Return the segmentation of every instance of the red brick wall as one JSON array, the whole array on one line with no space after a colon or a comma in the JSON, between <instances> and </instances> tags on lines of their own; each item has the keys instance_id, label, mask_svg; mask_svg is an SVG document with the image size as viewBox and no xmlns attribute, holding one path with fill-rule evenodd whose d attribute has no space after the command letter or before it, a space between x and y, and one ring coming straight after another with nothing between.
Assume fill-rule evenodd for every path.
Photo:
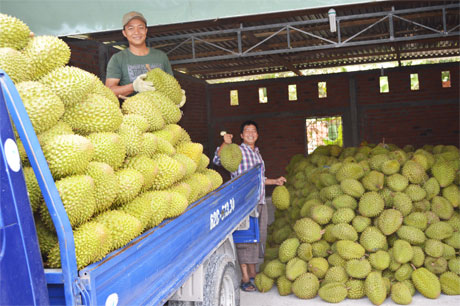
<instances>
[{"instance_id":1,"label":"red brick wall","mask_svg":"<svg viewBox=\"0 0 460 306\"><path fill-rule=\"evenodd\" d=\"M360 74L356 76L358 99L358 104L361 108L360 117L360 139L372 142L377 142L382 140L402 146L409 144L419 147L425 144L450 144L459 145L459 84L458 63L445 65L428 65L401 69L390 69L385 72L389 79L390 93L379 93L378 82L380 75L379 71L375 71L364 74ZM441 71L450 71L452 88L443 88L441 81ZM418 73L420 89L416 91L410 90L410 73Z\"/></svg>"},{"instance_id":2,"label":"red brick wall","mask_svg":"<svg viewBox=\"0 0 460 306\"><path fill-rule=\"evenodd\" d=\"M345 145L351 145L350 88L350 78L355 78L358 136L359 142L365 140L371 143L380 142L384 137L386 143L393 143L401 147L409 143L417 147L427 144L452 144L459 145L459 96L458 63L451 64L429 65L386 69L383 73L389 77L390 93L379 93L379 78L382 72L378 70L304 77L225 84L210 85L211 120L209 126L213 132L209 142L213 148L222 142L219 131L224 130L235 134L235 142L240 142L239 125L245 120L252 119L259 123L259 138L258 145L266 163L267 177L276 177L285 173L284 168L294 154L305 153L305 119L309 117L343 115L344 121ZM450 70L452 88L441 88L441 71ZM287 88L289 84L297 84L298 102L288 101ZM410 91L410 73L419 73L420 91ZM268 104L259 104L258 98L258 87L267 87ZM318 98L317 82L327 81L327 98ZM238 90L239 98L239 106L230 106L230 90Z\"/></svg>"},{"instance_id":3,"label":"red brick wall","mask_svg":"<svg viewBox=\"0 0 460 306\"><path fill-rule=\"evenodd\" d=\"M72 42L68 41L67 43L71 49L71 57L69 63L69 65L78 67L87 71L95 74L98 76L102 76L99 66L99 43L90 41L76 41ZM105 73L102 74L105 75Z\"/></svg>"},{"instance_id":4,"label":"red brick wall","mask_svg":"<svg viewBox=\"0 0 460 306\"><path fill-rule=\"evenodd\" d=\"M83 69L96 75L105 83L106 68L108 62L112 55L120 51L121 50L111 47L105 46L100 43L95 41L71 39L66 41L69 46L71 50L71 57L69 63L69 65L78 67Z\"/></svg>"}]
</instances>

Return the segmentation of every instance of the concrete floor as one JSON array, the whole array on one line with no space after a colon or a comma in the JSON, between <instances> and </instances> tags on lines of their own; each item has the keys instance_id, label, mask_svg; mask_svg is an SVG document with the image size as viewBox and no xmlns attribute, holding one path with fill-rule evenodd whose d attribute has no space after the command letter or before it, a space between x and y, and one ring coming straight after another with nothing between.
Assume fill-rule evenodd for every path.
<instances>
[{"instance_id":1,"label":"concrete floor","mask_svg":"<svg viewBox=\"0 0 460 306\"><path fill-rule=\"evenodd\" d=\"M299 299L293 294L286 296L280 296L275 285L270 291L265 293L255 292L247 292L241 291L240 304L242 306L304 306L308 304L309 306L322 305L331 305L330 303L323 301L318 295L313 299L307 300ZM439 298L434 300L426 298L417 292L412 301L411 305L422 306L460 306L460 295L456 296L441 295ZM341 305L351 305L355 306L364 305L373 305L367 297L357 300L347 299L338 304ZM269 225L274 219L274 209L270 197L267 197L268 221ZM392 301L389 296L382 305L399 305Z\"/></svg>"},{"instance_id":2,"label":"concrete floor","mask_svg":"<svg viewBox=\"0 0 460 306\"><path fill-rule=\"evenodd\" d=\"M245 292L241 291L240 302L240 306L303 306L307 305L312 306L320 306L331 305L330 303L323 301L318 295L313 299L307 300L299 299L293 294L286 296L280 296L275 285L270 291L265 293L255 292ZM415 296L413 297L411 305L422 306L460 306L460 295L454 296L442 295L436 300L426 298L417 292ZM347 299L339 303L338 305L351 305L355 306L364 305L368 306L373 305L369 299L367 297L357 300ZM382 305L399 305L392 301L389 296Z\"/></svg>"}]
</instances>

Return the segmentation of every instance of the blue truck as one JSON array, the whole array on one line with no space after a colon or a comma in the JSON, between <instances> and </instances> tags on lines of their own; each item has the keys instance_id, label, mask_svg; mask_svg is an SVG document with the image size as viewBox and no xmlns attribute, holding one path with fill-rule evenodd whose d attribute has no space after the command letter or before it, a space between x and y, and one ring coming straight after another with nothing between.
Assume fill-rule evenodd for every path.
<instances>
[{"instance_id":1,"label":"blue truck","mask_svg":"<svg viewBox=\"0 0 460 306\"><path fill-rule=\"evenodd\" d=\"M0 146L1 152L0 175L1 196L0 213L0 305L175 305L210 305L239 306L239 273L234 242L254 242L258 240L257 219L249 216L258 203L261 174L260 167L256 167L242 175L224 184L219 188L190 205L185 213L174 219L168 219L134 239L127 245L110 253L103 259L82 269L77 270L72 229L37 138L15 86L7 74L0 70ZM62 269L48 269L43 267L36 231L13 128L13 122L26 151L56 229L61 252Z\"/></svg>"}]
</instances>

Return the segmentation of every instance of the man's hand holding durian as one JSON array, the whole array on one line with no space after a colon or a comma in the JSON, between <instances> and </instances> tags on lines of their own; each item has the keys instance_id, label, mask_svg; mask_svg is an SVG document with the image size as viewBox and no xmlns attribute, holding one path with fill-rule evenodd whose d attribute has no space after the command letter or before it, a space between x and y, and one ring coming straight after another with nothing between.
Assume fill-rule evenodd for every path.
<instances>
[{"instance_id":1,"label":"man's hand holding durian","mask_svg":"<svg viewBox=\"0 0 460 306\"><path fill-rule=\"evenodd\" d=\"M133 83L133 87L134 91L138 92L151 91L155 90L155 87L153 86L153 82L147 81L145 81L147 74L141 74L135 79Z\"/></svg>"}]
</instances>

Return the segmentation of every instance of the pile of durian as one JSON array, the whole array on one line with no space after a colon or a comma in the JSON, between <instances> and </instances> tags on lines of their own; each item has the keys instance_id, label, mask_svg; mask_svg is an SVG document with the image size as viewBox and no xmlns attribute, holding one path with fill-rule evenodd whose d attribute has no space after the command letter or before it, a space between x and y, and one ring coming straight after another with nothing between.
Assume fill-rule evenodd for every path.
<instances>
[{"instance_id":1,"label":"pile of durian","mask_svg":"<svg viewBox=\"0 0 460 306\"><path fill-rule=\"evenodd\" d=\"M276 284L279 294L283 296L292 294L302 299L311 299L318 295L324 301L335 303L348 299L358 299L366 297L375 305L380 305L390 296L393 302L404 305L410 304L416 291L428 298L435 299L442 293L449 295L460 295L460 223L459 204L460 160L458 148L452 145L428 145L416 150L411 146L406 146L402 149L394 145L379 144L344 148L334 145L320 146L309 156L294 155L286 168L287 185L276 187L272 194L272 202L276 208L274 222L269 226L265 258L254 281L259 291L267 292Z\"/></svg>"},{"instance_id":2,"label":"pile of durian","mask_svg":"<svg viewBox=\"0 0 460 306\"><path fill-rule=\"evenodd\" d=\"M5 70L15 84L38 138L73 230L77 265L80 269L101 259L110 252L125 245L143 232L160 224L164 219L173 218L183 213L191 203L215 189L222 184L222 177L215 171L208 168L209 159L203 152L203 145L192 141L189 135L178 123L182 116L179 105L182 95L181 87L173 77L159 69L149 70L149 77L155 79L156 91L140 93L126 99L120 108L119 100L95 75L76 67L68 66L71 53L67 44L55 36L32 36L27 25L15 17L0 14L0 69ZM38 237L45 266L53 268L60 267L60 252L53 223L20 139L17 139L31 205L35 218Z\"/></svg>"}]
</instances>

